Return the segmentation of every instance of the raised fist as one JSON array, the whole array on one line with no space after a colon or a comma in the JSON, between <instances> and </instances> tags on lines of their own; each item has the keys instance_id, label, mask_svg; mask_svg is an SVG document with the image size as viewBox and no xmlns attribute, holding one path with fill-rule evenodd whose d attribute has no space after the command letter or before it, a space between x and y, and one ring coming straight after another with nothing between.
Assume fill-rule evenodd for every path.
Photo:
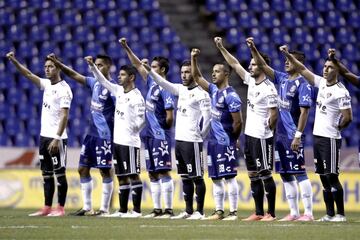
<instances>
[{"instance_id":1,"label":"raised fist","mask_svg":"<svg viewBox=\"0 0 360 240\"><path fill-rule=\"evenodd\" d=\"M223 47L223 45L222 38L220 37L215 37L214 40L215 43L218 48Z\"/></svg>"},{"instance_id":2,"label":"raised fist","mask_svg":"<svg viewBox=\"0 0 360 240\"><path fill-rule=\"evenodd\" d=\"M127 42L126 38L122 37L124 38L121 38L120 37L119 42L123 47L127 46Z\"/></svg>"},{"instance_id":3,"label":"raised fist","mask_svg":"<svg viewBox=\"0 0 360 240\"><path fill-rule=\"evenodd\" d=\"M89 65L92 64L93 64L93 57L91 56L88 56L84 57L84 58Z\"/></svg>"},{"instance_id":4,"label":"raised fist","mask_svg":"<svg viewBox=\"0 0 360 240\"><path fill-rule=\"evenodd\" d=\"M191 56L192 56L196 57L200 55L200 50L195 48L193 48L191 52Z\"/></svg>"},{"instance_id":5,"label":"raised fist","mask_svg":"<svg viewBox=\"0 0 360 240\"><path fill-rule=\"evenodd\" d=\"M8 59L14 58L15 57L15 53L12 51L11 51L7 53L6 56Z\"/></svg>"}]
</instances>

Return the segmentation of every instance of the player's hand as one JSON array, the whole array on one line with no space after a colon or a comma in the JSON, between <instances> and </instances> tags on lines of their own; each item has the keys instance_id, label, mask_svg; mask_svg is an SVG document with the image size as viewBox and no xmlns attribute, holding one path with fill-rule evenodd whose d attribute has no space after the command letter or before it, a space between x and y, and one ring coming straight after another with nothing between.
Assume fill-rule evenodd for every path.
<instances>
[{"instance_id":1,"label":"player's hand","mask_svg":"<svg viewBox=\"0 0 360 240\"><path fill-rule=\"evenodd\" d=\"M287 45L283 45L279 47L279 50L284 53L288 53L288 46Z\"/></svg>"},{"instance_id":2,"label":"player's hand","mask_svg":"<svg viewBox=\"0 0 360 240\"><path fill-rule=\"evenodd\" d=\"M119 44L120 43L122 47L127 47L127 42L126 38L122 37L124 38L120 38L119 40Z\"/></svg>"},{"instance_id":3,"label":"player's hand","mask_svg":"<svg viewBox=\"0 0 360 240\"><path fill-rule=\"evenodd\" d=\"M85 61L90 65L94 65L93 58L92 56L86 56L85 58L84 56Z\"/></svg>"},{"instance_id":4,"label":"player's hand","mask_svg":"<svg viewBox=\"0 0 360 240\"><path fill-rule=\"evenodd\" d=\"M246 43L247 45L250 49L254 49L255 47L254 38L252 37L250 37L246 39Z\"/></svg>"},{"instance_id":5,"label":"player's hand","mask_svg":"<svg viewBox=\"0 0 360 240\"><path fill-rule=\"evenodd\" d=\"M291 144L291 149L294 151L298 151L299 147L301 143L301 138L294 138Z\"/></svg>"},{"instance_id":6,"label":"player's hand","mask_svg":"<svg viewBox=\"0 0 360 240\"><path fill-rule=\"evenodd\" d=\"M53 53L49 53L51 54L47 55L47 58L54 62L57 62L58 61L55 54Z\"/></svg>"},{"instance_id":7,"label":"player's hand","mask_svg":"<svg viewBox=\"0 0 360 240\"><path fill-rule=\"evenodd\" d=\"M141 58L141 64L144 64L149 65L149 60L147 58L143 58L142 60Z\"/></svg>"},{"instance_id":8,"label":"player's hand","mask_svg":"<svg viewBox=\"0 0 360 240\"><path fill-rule=\"evenodd\" d=\"M239 152L241 145L240 140L238 139L237 139L236 144L236 148Z\"/></svg>"},{"instance_id":9,"label":"player's hand","mask_svg":"<svg viewBox=\"0 0 360 240\"><path fill-rule=\"evenodd\" d=\"M59 152L59 141L61 141L57 139L53 139L50 143L48 147L48 152L51 154L55 154Z\"/></svg>"},{"instance_id":10,"label":"player's hand","mask_svg":"<svg viewBox=\"0 0 360 240\"><path fill-rule=\"evenodd\" d=\"M142 63L142 65L149 73L151 70L151 66L145 63Z\"/></svg>"},{"instance_id":11,"label":"player's hand","mask_svg":"<svg viewBox=\"0 0 360 240\"><path fill-rule=\"evenodd\" d=\"M11 51L7 53L6 56L7 58L11 60L11 59L15 57L15 53L12 51Z\"/></svg>"},{"instance_id":12,"label":"player's hand","mask_svg":"<svg viewBox=\"0 0 360 240\"><path fill-rule=\"evenodd\" d=\"M200 50L196 48L193 48L191 51L191 55L192 57L196 57L200 55Z\"/></svg>"},{"instance_id":13,"label":"player's hand","mask_svg":"<svg viewBox=\"0 0 360 240\"><path fill-rule=\"evenodd\" d=\"M329 50L328 48L328 58L331 60L335 59L336 50L334 48L330 48Z\"/></svg>"},{"instance_id":14,"label":"player's hand","mask_svg":"<svg viewBox=\"0 0 360 240\"><path fill-rule=\"evenodd\" d=\"M223 45L222 38L220 37L215 37L214 40L215 43L217 48L219 48L219 49L223 47Z\"/></svg>"}]
</instances>

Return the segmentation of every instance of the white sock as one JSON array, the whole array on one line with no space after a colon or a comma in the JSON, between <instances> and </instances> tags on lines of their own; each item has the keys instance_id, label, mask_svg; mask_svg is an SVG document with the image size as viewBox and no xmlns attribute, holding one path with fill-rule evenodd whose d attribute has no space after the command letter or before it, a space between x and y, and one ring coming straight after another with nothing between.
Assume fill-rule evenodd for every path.
<instances>
[{"instance_id":1,"label":"white sock","mask_svg":"<svg viewBox=\"0 0 360 240\"><path fill-rule=\"evenodd\" d=\"M229 204L230 212L232 212L237 211L238 207L238 195L239 189L238 184L235 177L234 178L228 179L226 181L228 188L228 192Z\"/></svg>"},{"instance_id":2,"label":"white sock","mask_svg":"<svg viewBox=\"0 0 360 240\"><path fill-rule=\"evenodd\" d=\"M100 210L107 212L109 212L109 208L112 195L113 191L113 182L112 178L106 178L108 179L103 179L102 188L102 192L101 205Z\"/></svg>"},{"instance_id":3,"label":"white sock","mask_svg":"<svg viewBox=\"0 0 360 240\"><path fill-rule=\"evenodd\" d=\"M165 209L172 209L173 207L173 200L174 184L172 179L170 176L168 177L161 178L160 182L161 186L161 191L164 201Z\"/></svg>"},{"instance_id":4,"label":"white sock","mask_svg":"<svg viewBox=\"0 0 360 240\"><path fill-rule=\"evenodd\" d=\"M152 199L153 201L154 209L162 209L161 204L161 189L160 180L152 181L151 179L150 183L150 187Z\"/></svg>"},{"instance_id":5,"label":"white sock","mask_svg":"<svg viewBox=\"0 0 360 240\"><path fill-rule=\"evenodd\" d=\"M284 187L286 196L290 210L290 214L293 216L299 216L299 211L298 196L299 192L298 187L296 181L292 181L290 182L284 182Z\"/></svg>"},{"instance_id":6,"label":"white sock","mask_svg":"<svg viewBox=\"0 0 360 240\"><path fill-rule=\"evenodd\" d=\"M82 194L83 200L83 209L88 211L92 209L92 196L93 182L91 178L80 178L80 182Z\"/></svg>"},{"instance_id":7,"label":"white sock","mask_svg":"<svg viewBox=\"0 0 360 240\"><path fill-rule=\"evenodd\" d=\"M213 180L213 195L215 203L215 210L220 210L224 211L224 205L225 191L225 187L224 182L221 178L221 180Z\"/></svg>"},{"instance_id":8,"label":"white sock","mask_svg":"<svg viewBox=\"0 0 360 240\"><path fill-rule=\"evenodd\" d=\"M304 207L304 214L313 216L313 204L312 199L313 201L313 195L311 183L309 179L305 179L307 180L300 181L299 184L301 192L301 196Z\"/></svg>"}]
</instances>

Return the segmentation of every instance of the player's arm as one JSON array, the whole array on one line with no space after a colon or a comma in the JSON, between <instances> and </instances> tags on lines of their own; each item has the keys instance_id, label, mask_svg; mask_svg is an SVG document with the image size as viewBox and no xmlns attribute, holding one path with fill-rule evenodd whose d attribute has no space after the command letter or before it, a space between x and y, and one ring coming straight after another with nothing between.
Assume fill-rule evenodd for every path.
<instances>
[{"instance_id":1,"label":"player's arm","mask_svg":"<svg viewBox=\"0 0 360 240\"><path fill-rule=\"evenodd\" d=\"M339 69L339 71L342 77L346 80L352 84L357 87L360 87L360 77L351 72L348 69L340 60L335 57L336 52L335 49L329 49L328 52L328 57Z\"/></svg>"},{"instance_id":2,"label":"player's arm","mask_svg":"<svg viewBox=\"0 0 360 240\"><path fill-rule=\"evenodd\" d=\"M300 115L299 117L297 129L295 135L291 144L291 148L293 151L297 151L301 143L301 137L303 132L305 128L309 113L309 107L300 107Z\"/></svg>"},{"instance_id":3,"label":"player's arm","mask_svg":"<svg viewBox=\"0 0 360 240\"><path fill-rule=\"evenodd\" d=\"M132 64L133 65L135 66L141 76L143 80L146 80L148 73L148 71L144 68L142 63L140 59L139 59L128 45L126 39L127 38L120 38L119 41L121 45L126 52L128 57Z\"/></svg>"},{"instance_id":4,"label":"player's arm","mask_svg":"<svg viewBox=\"0 0 360 240\"><path fill-rule=\"evenodd\" d=\"M166 112L166 118L165 123L166 121L166 128L164 129L170 129L172 127L174 119L173 109L167 109Z\"/></svg>"},{"instance_id":5,"label":"player's arm","mask_svg":"<svg viewBox=\"0 0 360 240\"><path fill-rule=\"evenodd\" d=\"M274 107L269 109L270 114L268 123L269 125L270 130L274 130L276 126L278 115L278 111L276 107Z\"/></svg>"},{"instance_id":6,"label":"player's arm","mask_svg":"<svg viewBox=\"0 0 360 240\"><path fill-rule=\"evenodd\" d=\"M135 114L134 125L136 131L140 131L145 125L145 104L142 98L138 103L134 105L134 110Z\"/></svg>"},{"instance_id":7,"label":"player's arm","mask_svg":"<svg viewBox=\"0 0 360 240\"><path fill-rule=\"evenodd\" d=\"M41 86L41 81L39 77L31 72L31 71L18 61L15 56L14 52L10 51L12 52L7 53L6 56L14 65L21 74L35 84L40 88Z\"/></svg>"},{"instance_id":8,"label":"player's arm","mask_svg":"<svg viewBox=\"0 0 360 240\"><path fill-rule=\"evenodd\" d=\"M143 65L144 67L149 73L153 78L155 82L166 90L175 95L178 96L178 89L176 85L166 80L154 71L152 70L150 66L144 63Z\"/></svg>"},{"instance_id":9,"label":"player's arm","mask_svg":"<svg viewBox=\"0 0 360 240\"><path fill-rule=\"evenodd\" d=\"M69 108L61 108L61 117L57 132L57 137L52 140L49 145L48 148L49 153L54 154L58 152L59 152L59 142L61 141L61 137L67 125L69 113Z\"/></svg>"},{"instance_id":10,"label":"player's arm","mask_svg":"<svg viewBox=\"0 0 360 240\"><path fill-rule=\"evenodd\" d=\"M203 98L205 99L200 100L200 108L202 116L203 122L203 124L201 134L201 135L204 140L210 130L211 114L211 105L210 98L208 97Z\"/></svg>"},{"instance_id":11,"label":"player's arm","mask_svg":"<svg viewBox=\"0 0 360 240\"><path fill-rule=\"evenodd\" d=\"M253 38L251 37L246 39L246 42L251 52L253 58L258 67L264 72L266 76L273 80L275 79L275 74L273 69L266 63L264 59L261 55L257 49Z\"/></svg>"},{"instance_id":12,"label":"player's arm","mask_svg":"<svg viewBox=\"0 0 360 240\"><path fill-rule=\"evenodd\" d=\"M340 130L343 130L345 128L352 122L353 118L352 109L350 108L346 109L340 109L342 116L341 120L338 126L339 131Z\"/></svg>"},{"instance_id":13,"label":"player's arm","mask_svg":"<svg viewBox=\"0 0 360 240\"><path fill-rule=\"evenodd\" d=\"M72 69L64 64L57 58L56 57L54 53L52 53L47 56L50 60L54 62L55 65L66 75L72 79L73 79L79 83L84 85L85 83L86 85L86 77Z\"/></svg>"},{"instance_id":14,"label":"player's arm","mask_svg":"<svg viewBox=\"0 0 360 240\"><path fill-rule=\"evenodd\" d=\"M97 81L99 81L101 85L102 85L107 89L114 95L116 95L117 89L117 85L108 81L96 66L93 61L93 58L90 56L88 56L84 58L88 64L92 73Z\"/></svg>"},{"instance_id":15,"label":"player's arm","mask_svg":"<svg viewBox=\"0 0 360 240\"><path fill-rule=\"evenodd\" d=\"M239 137L241 132L243 121L242 115L241 111L237 112L232 112L231 114L233 121L232 128L233 126L233 137L234 135L237 139Z\"/></svg>"},{"instance_id":16,"label":"player's arm","mask_svg":"<svg viewBox=\"0 0 360 240\"><path fill-rule=\"evenodd\" d=\"M316 85L315 80L315 75L303 64L292 55L288 52L288 47L285 45L284 45L279 48L279 49L285 56L294 66L296 70L296 72L300 73L312 86Z\"/></svg>"},{"instance_id":17,"label":"player's arm","mask_svg":"<svg viewBox=\"0 0 360 240\"><path fill-rule=\"evenodd\" d=\"M222 38L220 37L215 37L214 40L215 43L217 48L218 48L228 64L231 66L240 77L243 81L245 78L245 76L247 72L241 65L237 59L227 51L227 50L223 45Z\"/></svg>"},{"instance_id":18,"label":"player's arm","mask_svg":"<svg viewBox=\"0 0 360 240\"><path fill-rule=\"evenodd\" d=\"M208 92L209 90L209 84L204 77L203 77L198 65L197 57L199 56L200 52L200 50L195 48L191 50L191 72L194 79L204 90Z\"/></svg>"}]
</instances>

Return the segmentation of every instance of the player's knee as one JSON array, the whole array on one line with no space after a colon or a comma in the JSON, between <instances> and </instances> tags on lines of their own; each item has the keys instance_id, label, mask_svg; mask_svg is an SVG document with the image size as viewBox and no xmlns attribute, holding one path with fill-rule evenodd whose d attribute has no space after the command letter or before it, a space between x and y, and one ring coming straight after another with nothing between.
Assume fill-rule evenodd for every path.
<instances>
[{"instance_id":1,"label":"player's knee","mask_svg":"<svg viewBox=\"0 0 360 240\"><path fill-rule=\"evenodd\" d=\"M342 190L342 186L339 180L338 175L334 174L329 174L328 177L330 184L330 185L332 189L336 189L338 192L338 190Z\"/></svg>"},{"instance_id":2,"label":"player's knee","mask_svg":"<svg viewBox=\"0 0 360 240\"><path fill-rule=\"evenodd\" d=\"M283 182L291 182L295 180L295 176L290 174L285 173L281 173L280 175Z\"/></svg>"},{"instance_id":3,"label":"player's knee","mask_svg":"<svg viewBox=\"0 0 360 240\"><path fill-rule=\"evenodd\" d=\"M111 169L109 168L100 168L100 173L103 179L105 179L112 178Z\"/></svg>"},{"instance_id":4,"label":"player's knee","mask_svg":"<svg viewBox=\"0 0 360 240\"><path fill-rule=\"evenodd\" d=\"M53 172L49 171L42 170L42 175L44 179L48 179L53 177Z\"/></svg>"},{"instance_id":5,"label":"player's knee","mask_svg":"<svg viewBox=\"0 0 360 240\"><path fill-rule=\"evenodd\" d=\"M155 182L153 181L158 181L160 179L158 173L150 172L148 174L150 181Z\"/></svg>"},{"instance_id":6,"label":"player's knee","mask_svg":"<svg viewBox=\"0 0 360 240\"><path fill-rule=\"evenodd\" d=\"M204 179L201 177L196 177L198 178L194 178L193 181L195 184L195 185L199 185L204 184Z\"/></svg>"},{"instance_id":7,"label":"player's knee","mask_svg":"<svg viewBox=\"0 0 360 240\"><path fill-rule=\"evenodd\" d=\"M170 177L171 177L170 172L169 170L161 170L158 172L159 178Z\"/></svg>"},{"instance_id":8,"label":"player's knee","mask_svg":"<svg viewBox=\"0 0 360 240\"><path fill-rule=\"evenodd\" d=\"M90 176L90 169L86 167L80 166L78 168L78 172L81 178L89 178Z\"/></svg>"},{"instance_id":9,"label":"player's knee","mask_svg":"<svg viewBox=\"0 0 360 240\"><path fill-rule=\"evenodd\" d=\"M66 170L65 167L62 167L54 170L56 176L66 175L65 174Z\"/></svg>"},{"instance_id":10,"label":"player's knee","mask_svg":"<svg viewBox=\"0 0 360 240\"><path fill-rule=\"evenodd\" d=\"M126 185L130 184L130 180L129 177L125 176L117 176L118 182L120 186L122 185Z\"/></svg>"},{"instance_id":11,"label":"player's knee","mask_svg":"<svg viewBox=\"0 0 360 240\"><path fill-rule=\"evenodd\" d=\"M131 182L141 182L141 179L139 174L134 174L129 176Z\"/></svg>"}]
</instances>

